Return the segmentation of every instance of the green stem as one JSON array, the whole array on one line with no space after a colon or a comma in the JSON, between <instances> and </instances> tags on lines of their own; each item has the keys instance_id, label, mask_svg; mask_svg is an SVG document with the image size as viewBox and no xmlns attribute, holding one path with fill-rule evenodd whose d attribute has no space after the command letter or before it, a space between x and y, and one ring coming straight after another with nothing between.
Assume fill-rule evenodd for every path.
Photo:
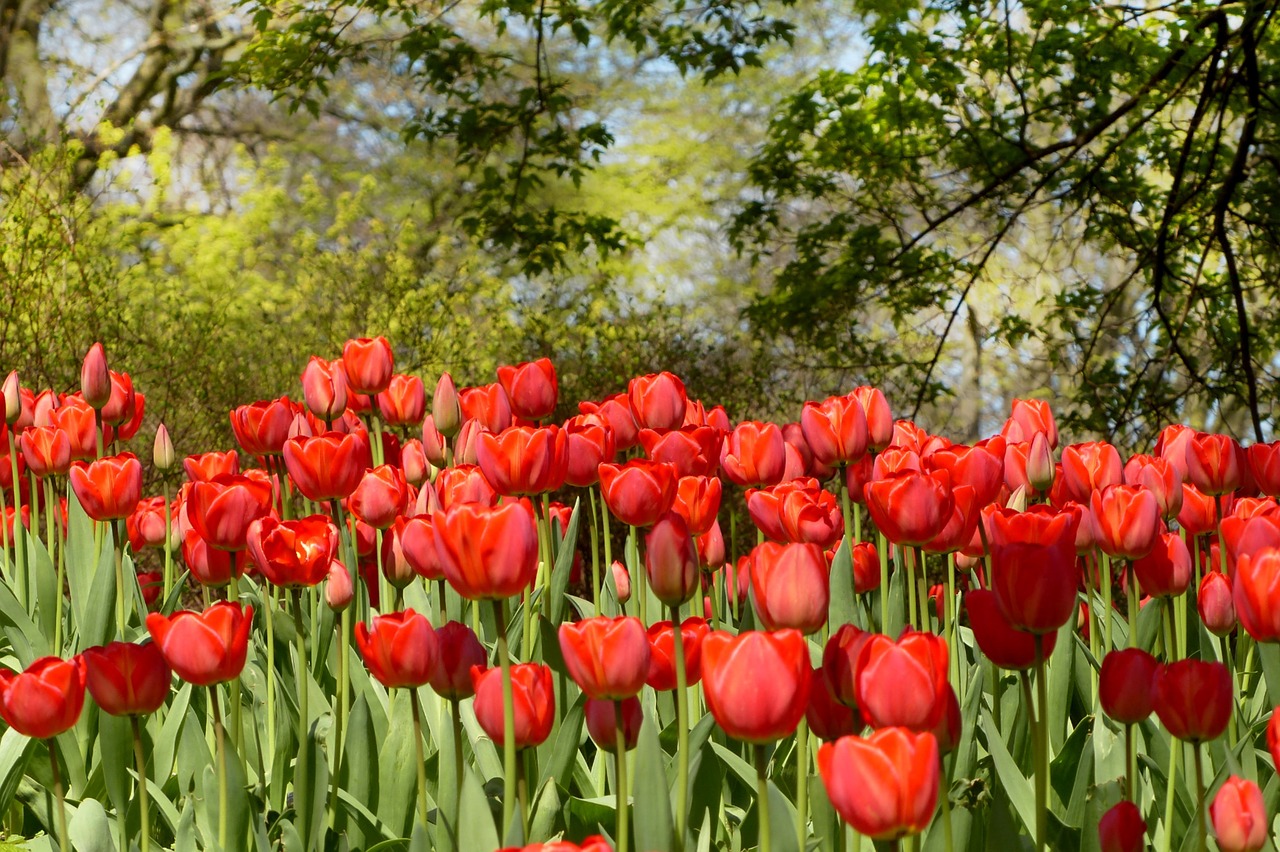
<instances>
[{"instance_id":1,"label":"green stem","mask_svg":"<svg viewBox=\"0 0 1280 852\"><path fill-rule=\"evenodd\" d=\"M1203 775L1203 761L1201 744L1197 743L1193 745L1194 755L1194 766L1197 797L1197 815L1198 847L1203 852L1207 849L1206 798L1206 793Z\"/></svg>"},{"instance_id":2,"label":"green stem","mask_svg":"<svg viewBox=\"0 0 1280 852\"><path fill-rule=\"evenodd\" d=\"M596 617L601 616L601 600L603 592L600 570L599 535L599 522L597 505L593 497L588 492L588 501L591 511L591 526L590 530L591 542L592 574L592 584L594 611Z\"/></svg>"},{"instance_id":3,"label":"green stem","mask_svg":"<svg viewBox=\"0 0 1280 852\"><path fill-rule=\"evenodd\" d=\"M420 702L417 687L409 687L409 691L412 709L416 758L418 814L422 827L426 832L428 812L424 747L422 731Z\"/></svg>"},{"instance_id":4,"label":"green stem","mask_svg":"<svg viewBox=\"0 0 1280 852\"><path fill-rule=\"evenodd\" d=\"M208 687L211 708L214 724L219 776L219 821L218 836L220 849L227 850L228 811L228 788L226 748L224 729L217 691L217 683Z\"/></svg>"},{"instance_id":5,"label":"green stem","mask_svg":"<svg viewBox=\"0 0 1280 852\"><path fill-rule=\"evenodd\" d=\"M604 564L611 570L613 560L612 555L612 541L610 528L609 513L600 487L597 486L590 490L598 497L599 504L601 527L601 536L603 541L604 557Z\"/></svg>"},{"instance_id":6,"label":"green stem","mask_svg":"<svg viewBox=\"0 0 1280 852\"><path fill-rule=\"evenodd\" d=\"M296 642L299 716L298 721L298 750L294 783L295 811L304 849L308 846L310 823L310 790L309 773L310 749L307 739L309 724L309 669L302 614L303 606L300 588L292 589Z\"/></svg>"},{"instance_id":7,"label":"green stem","mask_svg":"<svg viewBox=\"0 0 1280 852\"><path fill-rule=\"evenodd\" d=\"M1036 793L1036 843L1038 849L1047 851L1048 784L1049 767L1048 762L1048 730L1046 664L1043 646L1044 640L1042 634L1036 634L1035 642L1037 655L1036 672L1036 687L1037 695L1036 722L1034 730L1037 756Z\"/></svg>"},{"instance_id":8,"label":"green stem","mask_svg":"<svg viewBox=\"0 0 1280 852\"><path fill-rule=\"evenodd\" d=\"M0 545L4 558L3 568L7 571L9 565L13 559L11 555L9 528L7 517L7 504L4 489L0 487ZM21 522L15 510L15 524ZM16 561L12 563L16 565Z\"/></svg>"},{"instance_id":9,"label":"green stem","mask_svg":"<svg viewBox=\"0 0 1280 852\"><path fill-rule=\"evenodd\" d=\"M172 532L171 501L167 477L164 482L164 491L165 542L163 549L164 556L163 569L163 600L168 602L174 583L174 568L170 543Z\"/></svg>"},{"instance_id":10,"label":"green stem","mask_svg":"<svg viewBox=\"0 0 1280 852\"><path fill-rule=\"evenodd\" d=\"M764 744L757 743L752 746L757 778L757 805L759 817L758 823L759 835L759 852L770 852L771 838L771 831L769 813L767 771L768 763Z\"/></svg>"},{"instance_id":11,"label":"green stem","mask_svg":"<svg viewBox=\"0 0 1280 852\"><path fill-rule=\"evenodd\" d=\"M550 618L551 593L556 549L555 534L550 512L550 493L543 493L541 500L542 516L541 521L545 531L546 548L544 562L544 576L543 599L541 603L542 612L545 617Z\"/></svg>"},{"instance_id":12,"label":"green stem","mask_svg":"<svg viewBox=\"0 0 1280 852\"><path fill-rule=\"evenodd\" d=\"M126 590L123 571L123 521L112 523L115 528L114 555L114 564L116 584L116 594L117 638L120 642L125 640L125 631L127 619L126 612Z\"/></svg>"},{"instance_id":13,"label":"green stem","mask_svg":"<svg viewBox=\"0 0 1280 852\"><path fill-rule=\"evenodd\" d=\"M675 814L675 850L679 852L684 848L687 814L689 748L688 737L689 718L687 702L687 680L686 663L683 650L683 637L678 606L670 606L670 613L673 635L673 655L675 664L676 684L675 702L677 742L677 794Z\"/></svg>"},{"instance_id":14,"label":"green stem","mask_svg":"<svg viewBox=\"0 0 1280 852\"><path fill-rule=\"evenodd\" d=\"M336 710L334 750L335 754L330 797L330 823L336 823L340 771L345 751L346 717L350 691L350 677L348 671L348 664L351 628L351 611L349 607L341 613L337 669L336 673L339 695Z\"/></svg>"},{"instance_id":15,"label":"green stem","mask_svg":"<svg viewBox=\"0 0 1280 852\"><path fill-rule=\"evenodd\" d=\"M905 548L907 552L905 560L907 568L907 575L906 579L908 594L908 622L913 630L919 630L918 615L916 581L916 558L914 550L910 548ZM899 548L899 552L902 552L903 548Z\"/></svg>"},{"instance_id":16,"label":"green stem","mask_svg":"<svg viewBox=\"0 0 1280 852\"><path fill-rule=\"evenodd\" d=\"M964 689L966 684L961 671L961 656L957 641L957 629L956 624L958 617L955 592L956 574L955 553L950 551L947 555L947 600L944 609L945 631L950 657L953 683L955 683L958 691L958 699L962 707L965 699Z\"/></svg>"},{"instance_id":17,"label":"green stem","mask_svg":"<svg viewBox=\"0 0 1280 852\"><path fill-rule=\"evenodd\" d=\"M942 783L942 789L938 792L942 802L942 817L944 832L946 852L953 852L954 846L953 832L951 816L951 808L949 797L950 782L946 771L945 762L940 755L940 776Z\"/></svg>"},{"instance_id":18,"label":"green stem","mask_svg":"<svg viewBox=\"0 0 1280 852\"><path fill-rule=\"evenodd\" d=\"M263 589L264 595L264 616L267 638L267 691L266 700L268 753L275 756L275 722L276 718L275 705L275 662L274 619L276 610L273 586L265 585Z\"/></svg>"},{"instance_id":19,"label":"green stem","mask_svg":"<svg viewBox=\"0 0 1280 852\"><path fill-rule=\"evenodd\" d=\"M452 830L456 839L458 835L461 817L461 792L463 784L464 768L464 763L462 739L463 734L460 707L460 702L456 700L450 700L451 721L454 749L455 798Z\"/></svg>"},{"instance_id":20,"label":"green stem","mask_svg":"<svg viewBox=\"0 0 1280 852\"><path fill-rule=\"evenodd\" d=\"M1101 651L1104 655L1114 648L1112 633L1113 620L1112 616L1112 575L1109 557L1105 554L1100 554L1102 569L1101 579L1103 598L1103 610L1099 615L1103 625L1104 645Z\"/></svg>"},{"instance_id":21,"label":"green stem","mask_svg":"<svg viewBox=\"0 0 1280 852\"><path fill-rule=\"evenodd\" d=\"M622 705L622 701L614 701L615 720L616 826L617 852L628 852L630 840L629 817L630 804L628 794L625 732Z\"/></svg>"},{"instance_id":22,"label":"green stem","mask_svg":"<svg viewBox=\"0 0 1280 852\"><path fill-rule=\"evenodd\" d=\"M1098 630L1095 625L1098 605L1094 587L1094 560L1086 554L1085 559L1085 573L1086 599L1088 603L1086 625L1090 653L1094 660L1099 660L1098 651ZM1088 666L1091 686L1091 706L1096 709L1098 705L1098 670L1092 666Z\"/></svg>"},{"instance_id":23,"label":"green stem","mask_svg":"<svg viewBox=\"0 0 1280 852\"><path fill-rule=\"evenodd\" d=\"M28 576L25 541L27 533L21 521L20 478L18 471L18 458L15 440L15 429L9 428L8 433L9 454L12 478L11 482L14 512L13 539L15 552L16 574L16 581L20 588L29 590L30 580ZM29 608L35 604L28 593L24 593L24 602Z\"/></svg>"},{"instance_id":24,"label":"green stem","mask_svg":"<svg viewBox=\"0 0 1280 852\"><path fill-rule=\"evenodd\" d=\"M637 600L639 617L643 625L647 628L650 624L647 620L647 599L648 595L647 578L644 567L640 560L638 530L636 526L631 526L629 533L627 545L627 557L628 569L631 576L634 592L634 596Z\"/></svg>"},{"instance_id":25,"label":"green stem","mask_svg":"<svg viewBox=\"0 0 1280 852\"><path fill-rule=\"evenodd\" d=\"M57 757L57 750L54 742L51 738L47 743L49 751L54 788L57 806L57 814L59 850L70 850L67 824L64 789Z\"/></svg>"},{"instance_id":26,"label":"green stem","mask_svg":"<svg viewBox=\"0 0 1280 852\"><path fill-rule=\"evenodd\" d=\"M1172 828L1174 812L1178 763L1178 757L1182 748L1182 742L1175 740L1171 740L1169 766L1167 774L1167 786L1164 821L1165 830L1164 843L1164 852L1172 852L1173 834Z\"/></svg>"},{"instance_id":27,"label":"green stem","mask_svg":"<svg viewBox=\"0 0 1280 852\"><path fill-rule=\"evenodd\" d=\"M141 833L140 840L140 852L149 852L150 844L149 799L147 785L146 764L138 717L132 714L130 718L136 767L138 774L138 785Z\"/></svg>"},{"instance_id":28,"label":"green stem","mask_svg":"<svg viewBox=\"0 0 1280 852\"><path fill-rule=\"evenodd\" d=\"M56 592L54 604L55 608L53 654L61 656L62 650L63 619L65 578L65 541L60 540L60 533L55 532L52 523L50 529L50 547L57 546L56 571ZM50 505L55 507L48 514L51 519L56 514L55 488L51 479L45 481L46 498Z\"/></svg>"},{"instance_id":29,"label":"green stem","mask_svg":"<svg viewBox=\"0 0 1280 852\"><path fill-rule=\"evenodd\" d=\"M1138 580L1134 571L1132 560L1126 560L1125 570L1127 583L1129 638L1128 648L1138 648L1138 625L1137 627L1139 604Z\"/></svg>"},{"instance_id":30,"label":"green stem","mask_svg":"<svg viewBox=\"0 0 1280 852\"><path fill-rule=\"evenodd\" d=\"M1128 799L1135 804L1139 804L1138 797L1138 778L1136 762L1136 752L1133 734L1133 723L1125 724L1125 744L1127 787Z\"/></svg>"},{"instance_id":31,"label":"green stem","mask_svg":"<svg viewBox=\"0 0 1280 852\"><path fill-rule=\"evenodd\" d=\"M799 850L805 850L808 834L808 820L809 816L808 795L809 748L809 729L807 719L802 716L798 724L796 736L797 771L797 796L796 800L797 818L797 837Z\"/></svg>"},{"instance_id":32,"label":"green stem","mask_svg":"<svg viewBox=\"0 0 1280 852\"><path fill-rule=\"evenodd\" d=\"M514 730L514 703L509 650L506 632L505 617L503 601L494 599L493 604L497 638L497 647L502 679L504 736L503 745L504 782L503 789L503 836L508 838L515 813L516 797L516 748Z\"/></svg>"}]
</instances>

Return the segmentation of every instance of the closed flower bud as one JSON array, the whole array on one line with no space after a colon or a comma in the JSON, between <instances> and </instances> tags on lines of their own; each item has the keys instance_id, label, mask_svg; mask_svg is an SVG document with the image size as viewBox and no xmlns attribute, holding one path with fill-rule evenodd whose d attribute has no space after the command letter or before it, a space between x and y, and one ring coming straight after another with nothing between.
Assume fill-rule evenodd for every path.
<instances>
[{"instance_id":1,"label":"closed flower bud","mask_svg":"<svg viewBox=\"0 0 1280 852\"><path fill-rule=\"evenodd\" d=\"M83 359L81 370L81 394L85 402L95 409L102 409L111 399L112 387L105 353L102 343L96 341Z\"/></svg>"},{"instance_id":2,"label":"closed flower bud","mask_svg":"<svg viewBox=\"0 0 1280 852\"><path fill-rule=\"evenodd\" d=\"M325 595L326 605L335 612L342 612L350 606L354 597L354 590L351 575L343 563L335 559L331 562L326 576Z\"/></svg>"},{"instance_id":3,"label":"closed flower bud","mask_svg":"<svg viewBox=\"0 0 1280 852\"><path fill-rule=\"evenodd\" d=\"M1137 806L1129 800L1123 800L1106 812L1101 818L1098 825L1099 843L1101 852L1143 852L1146 825Z\"/></svg>"},{"instance_id":4,"label":"closed flower bud","mask_svg":"<svg viewBox=\"0 0 1280 852\"><path fill-rule=\"evenodd\" d=\"M695 544L682 518L673 512L663 516L645 537L645 571L652 593L667 606L678 606L688 600L699 588L699 561Z\"/></svg>"},{"instance_id":5,"label":"closed flower bud","mask_svg":"<svg viewBox=\"0 0 1280 852\"><path fill-rule=\"evenodd\" d=\"M433 419L435 429L447 438L454 438L461 426L462 419L457 388L450 373L446 371L440 375L433 395L431 415Z\"/></svg>"},{"instance_id":6,"label":"closed flower bud","mask_svg":"<svg viewBox=\"0 0 1280 852\"><path fill-rule=\"evenodd\" d=\"M1201 582L1197 597L1197 608L1201 619L1207 629L1216 636L1226 636L1235 629L1237 622L1231 582L1225 575L1215 570L1206 573Z\"/></svg>"},{"instance_id":7,"label":"closed flower bud","mask_svg":"<svg viewBox=\"0 0 1280 852\"><path fill-rule=\"evenodd\" d=\"M584 711L586 724L589 735L598 748L609 753L616 752L618 743L617 728L617 720L619 713L614 700L590 698L586 701ZM634 749L638 741L640 729L643 723L643 713L639 698L632 696L621 701L620 713L623 725L623 745L626 750Z\"/></svg>"},{"instance_id":8,"label":"closed flower bud","mask_svg":"<svg viewBox=\"0 0 1280 852\"><path fill-rule=\"evenodd\" d=\"M5 423L10 426L16 425L22 414L22 398L18 371L11 371L3 385L3 394L5 409Z\"/></svg>"},{"instance_id":9,"label":"closed flower bud","mask_svg":"<svg viewBox=\"0 0 1280 852\"><path fill-rule=\"evenodd\" d=\"M1160 674L1160 662L1139 647L1110 651L1104 658L1099 675L1099 699L1105 713L1115 721L1126 724L1135 724L1146 720L1154 709L1156 684Z\"/></svg>"},{"instance_id":10,"label":"closed flower bud","mask_svg":"<svg viewBox=\"0 0 1280 852\"><path fill-rule=\"evenodd\" d=\"M623 563L615 559L611 565L611 571L615 593L618 603L627 603L631 598L631 586L630 575Z\"/></svg>"},{"instance_id":11,"label":"closed flower bud","mask_svg":"<svg viewBox=\"0 0 1280 852\"><path fill-rule=\"evenodd\" d=\"M1215 838L1220 852L1258 852L1268 843L1269 823L1262 792L1255 782L1232 775L1223 784L1215 796L1209 810Z\"/></svg>"},{"instance_id":12,"label":"closed flower bud","mask_svg":"<svg viewBox=\"0 0 1280 852\"><path fill-rule=\"evenodd\" d=\"M157 428L153 448L153 463L157 469L166 472L174 467L176 459L175 451L166 426L162 422Z\"/></svg>"}]
</instances>

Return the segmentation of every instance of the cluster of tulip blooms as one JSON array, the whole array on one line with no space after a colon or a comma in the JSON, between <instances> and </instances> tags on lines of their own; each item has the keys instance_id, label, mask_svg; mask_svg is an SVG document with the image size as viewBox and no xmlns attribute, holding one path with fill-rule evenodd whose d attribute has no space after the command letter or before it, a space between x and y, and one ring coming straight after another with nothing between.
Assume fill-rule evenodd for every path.
<instances>
[{"instance_id":1,"label":"cluster of tulip blooms","mask_svg":"<svg viewBox=\"0 0 1280 852\"><path fill-rule=\"evenodd\" d=\"M690 399L674 374L646 375L557 425L558 376L547 359L499 368L496 384L461 389L444 373L428 405L423 379L395 373L392 346L382 338L349 340L336 361L313 357L302 373L302 405L286 397L237 407L229 416L240 449L189 455L179 461L163 424L151 450L158 495L145 498L143 463L118 447L140 430L145 400L96 343L84 359L79 393L31 392L12 373L4 384L5 428L0 434L0 644L13 671L0 671L0 807L12 832L46 831L62 849L116 835L120 848L313 849L339 848L617 850L864 848L867 842L1000 849L1029 835L1038 848L1204 848L1211 837L1222 852L1258 850L1268 843L1267 803L1256 780L1280 761L1280 528L1280 445L1239 446L1231 437L1168 426L1152 452L1128 459L1102 441L1062 446L1047 403L1017 399L1000 434L966 447L892 417L886 397L871 387L803 405L798 423L732 422L724 410ZM739 543L739 517L754 525L754 547ZM56 805L32 792L50 785Z\"/></svg>"}]
</instances>

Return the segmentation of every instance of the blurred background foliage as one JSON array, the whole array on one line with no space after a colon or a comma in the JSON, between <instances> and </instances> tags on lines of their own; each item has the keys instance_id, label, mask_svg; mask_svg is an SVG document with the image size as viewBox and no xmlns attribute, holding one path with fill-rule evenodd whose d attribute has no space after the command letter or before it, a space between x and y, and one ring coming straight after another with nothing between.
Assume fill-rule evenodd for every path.
<instances>
[{"instance_id":1,"label":"blurred background foliage","mask_svg":"<svg viewBox=\"0 0 1280 852\"><path fill-rule=\"evenodd\" d=\"M1047 396L1074 436L1100 435L1136 449L1168 420L1271 439L1279 349L1276 115L1276 2L1169 3L745 0L476 0L0 0L0 368L21 370L25 385L73 389L82 352L97 338L147 395L151 423L163 416L184 452L231 444L225 413L235 404L291 392L309 353L334 357L347 336L385 334L395 343L399 367L432 380L446 368L462 383L491 382L496 363L552 356L568 402L620 390L630 375L671 368L700 396L738 415L794 420L801 400L880 383L899 414L962 440L995 430L1013 396Z\"/></svg>"}]
</instances>

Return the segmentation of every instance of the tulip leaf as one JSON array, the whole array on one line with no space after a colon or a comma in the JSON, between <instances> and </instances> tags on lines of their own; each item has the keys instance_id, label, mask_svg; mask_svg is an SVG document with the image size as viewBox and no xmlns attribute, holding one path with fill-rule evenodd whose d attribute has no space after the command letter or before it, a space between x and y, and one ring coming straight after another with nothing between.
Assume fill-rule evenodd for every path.
<instances>
[{"instance_id":1,"label":"tulip leaf","mask_svg":"<svg viewBox=\"0 0 1280 852\"><path fill-rule=\"evenodd\" d=\"M104 536L104 557L98 564L88 591L93 605L88 607L82 618L76 620L79 630L77 645L77 651L82 651L87 648L107 644L115 628L115 617L117 592L114 566L112 559L110 537L109 533Z\"/></svg>"},{"instance_id":2,"label":"tulip leaf","mask_svg":"<svg viewBox=\"0 0 1280 852\"><path fill-rule=\"evenodd\" d=\"M906 622L906 582L905 571L901 565L895 560L890 578L887 628L881 631L891 637L900 635Z\"/></svg>"},{"instance_id":3,"label":"tulip leaf","mask_svg":"<svg viewBox=\"0 0 1280 852\"><path fill-rule=\"evenodd\" d=\"M493 811L478 778L470 767L465 767L461 793L459 839L458 847L462 850L492 850L500 847Z\"/></svg>"},{"instance_id":4,"label":"tulip leaf","mask_svg":"<svg viewBox=\"0 0 1280 852\"><path fill-rule=\"evenodd\" d=\"M31 608L40 626L43 636L49 637L53 636L56 610L54 603L58 593L56 571L48 552L40 541L34 537L29 537L28 564L34 589ZM56 649L54 653L61 657L61 649Z\"/></svg>"},{"instance_id":5,"label":"tulip leaf","mask_svg":"<svg viewBox=\"0 0 1280 852\"><path fill-rule=\"evenodd\" d=\"M386 739L382 742L377 761L379 776L378 817L395 836L405 836L410 828L415 804L416 750L413 740L415 733L409 695L404 689L396 689L392 695L389 710L389 724Z\"/></svg>"},{"instance_id":6,"label":"tulip leaf","mask_svg":"<svg viewBox=\"0 0 1280 852\"><path fill-rule=\"evenodd\" d=\"M613 796L599 796L592 798L570 798L566 810L567 816L573 820L571 833L578 834L602 833L606 827L613 827L616 822L616 803Z\"/></svg>"},{"instance_id":7,"label":"tulip leaf","mask_svg":"<svg viewBox=\"0 0 1280 852\"><path fill-rule=\"evenodd\" d=\"M0 582L0 622L11 649L23 669L36 659L49 653L46 637L34 624L15 596L7 583Z\"/></svg>"},{"instance_id":8,"label":"tulip leaf","mask_svg":"<svg viewBox=\"0 0 1280 852\"><path fill-rule=\"evenodd\" d=\"M712 740L711 746L716 755L721 758L727 768L733 771L748 789L754 790L756 782L756 773L753 767L732 750Z\"/></svg>"},{"instance_id":9,"label":"tulip leaf","mask_svg":"<svg viewBox=\"0 0 1280 852\"><path fill-rule=\"evenodd\" d=\"M147 787L151 804L159 814L168 827L170 832L176 834L181 820L181 816L174 804L155 780L149 777L147 783ZM136 773L132 773L136 781Z\"/></svg>"},{"instance_id":10,"label":"tulip leaf","mask_svg":"<svg viewBox=\"0 0 1280 852\"><path fill-rule=\"evenodd\" d=\"M557 818L562 810L561 800L554 780L548 778L538 792L531 806L529 842L543 842L550 838L555 831Z\"/></svg>"},{"instance_id":11,"label":"tulip leaf","mask_svg":"<svg viewBox=\"0 0 1280 852\"><path fill-rule=\"evenodd\" d=\"M1023 774L1016 762L1010 754L989 711L984 707L982 711L982 725L986 735L986 746L993 759L1001 788L1005 793L1026 830L1034 835L1036 824L1036 809L1032 784Z\"/></svg>"},{"instance_id":12,"label":"tulip leaf","mask_svg":"<svg viewBox=\"0 0 1280 852\"><path fill-rule=\"evenodd\" d=\"M130 799L130 780L129 769L133 762L132 737L129 723L125 718L113 716L97 710L98 717L98 744L101 756L101 766L107 794L118 814L127 811Z\"/></svg>"},{"instance_id":13,"label":"tulip leaf","mask_svg":"<svg viewBox=\"0 0 1280 852\"><path fill-rule=\"evenodd\" d=\"M581 512L581 500L577 499L563 537L559 541L550 582L550 622L557 626L562 620L564 615L565 595L568 587L576 550Z\"/></svg>"},{"instance_id":14,"label":"tulip leaf","mask_svg":"<svg viewBox=\"0 0 1280 852\"><path fill-rule=\"evenodd\" d=\"M194 686L184 682L174 695L172 702L161 726L159 736L154 740L152 749L154 773L158 779L168 778L173 772L179 734L188 716L188 710Z\"/></svg>"},{"instance_id":15,"label":"tulip leaf","mask_svg":"<svg viewBox=\"0 0 1280 852\"><path fill-rule=\"evenodd\" d=\"M79 852L115 852L111 823L101 803L94 799L84 799L79 804L69 822L67 828L71 847Z\"/></svg>"},{"instance_id":16,"label":"tulip leaf","mask_svg":"<svg viewBox=\"0 0 1280 852\"><path fill-rule=\"evenodd\" d=\"M688 815L687 830L691 830L700 818L701 814L713 819L718 815L725 775L724 764L707 744L715 725L714 718L707 714L694 727L689 736L689 781L690 799L686 811ZM675 803L672 807L680 807L680 803ZM678 793L673 790L673 797Z\"/></svg>"},{"instance_id":17,"label":"tulip leaf","mask_svg":"<svg viewBox=\"0 0 1280 852\"><path fill-rule=\"evenodd\" d=\"M568 789L575 758L582 740L582 732L585 696L580 694L570 707L559 727L559 731L549 760L543 765L539 781L539 785L544 785L550 779L563 789Z\"/></svg>"},{"instance_id":18,"label":"tulip leaf","mask_svg":"<svg viewBox=\"0 0 1280 852\"><path fill-rule=\"evenodd\" d=\"M1068 620L1058 631L1055 647L1046 664L1045 671L1048 681L1048 717L1050 755L1055 754L1062 749L1066 735L1066 725L1067 713L1070 706L1070 693L1073 677L1072 667L1074 659L1073 646L1070 637L1074 631L1074 620Z\"/></svg>"},{"instance_id":19,"label":"tulip leaf","mask_svg":"<svg viewBox=\"0 0 1280 852\"><path fill-rule=\"evenodd\" d=\"M366 807L364 803L341 786L338 792L338 805L351 819L346 822L346 837L351 849L366 848L370 838L392 839L384 826L380 824L375 814Z\"/></svg>"},{"instance_id":20,"label":"tulip leaf","mask_svg":"<svg viewBox=\"0 0 1280 852\"><path fill-rule=\"evenodd\" d=\"M1269 642L1258 642L1255 647L1261 664L1269 702L1274 706L1280 705L1280 644Z\"/></svg>"},{"instance_id":21,"label":"tulip leaf","mask_svg":"<svg viewBox=\"0 0 1280 852\"><path fill-rule=\"evenodd\" d=\"M958 779L970 779L973 773L977 750L976 745L976 728L971 724L961 725L961 735L954 754L955 761L952 772L952 777ZM983 702L983 691L986 669L984 665L974 665L965 694L966 700L962 715L963 720L977 719Z\"/></svg>"},{"instance_id":22,"label":"tulip leaf","mask_svg":"<svg viewBox=\"0 0 1280 852\"><path fill-rule=\"evenodd\" d=\"M15 796L37 741L21 734L10 727L0 737L0 813L6 813Z\"/></svg>"},{"instance_id":23,"label":"tulip leaf","mask_svg":"<svg viewBox=\"0 0 1280 852\"><path fill-rule=\"evenodd\" d=\"M195 796L188 796L175 833L175 849L179 852L193 852L199 847L196 840L197 832L196 825Z\"/></svg>"},{"instance_id":24,"label":"tulip leaf","mask_svg":"<svg viewBox=\"0 0 1280 852\"><path fill-rule=\"evenodd\" d=\"M375 807L378 800L378 775L373 769L376 765L378 749L367 700L364 695L358 695L348 715L341 773L340 795L345 792L354 802ZM365 826L347 823L348 840L353 848L362 848L373 839L367 835Z\"/></svg>"},{"instance_id":25,"label":"tulip leaf","mask_svg":"<svg viewBox=\"0 0 1280 852\"><path fill-rule=\"evenodd\" d=\"M68 494L67 506L68 520L68 532L65 544L65 570L69 587L72 619L73 625L83 625L90 609L101 608L101 602L91 598L90 587L104 560L110 570L109 534L105 536L102 551L96 551L94 526L75 497Z\"/></svg>"},{"instance_id":26,"label":"tulip leaf","mask_svg":"<svg viewBox=\"0 0 1280 852\"><path fill-rule=\"evenodd\" d=\"M845 624L854 622L856 615L856 596L854 591L850 536L845 536L836 552L831 565L830 578L829 626L832 632Z\"/></svg>"},{"instance_id":27,"label":"tulip leaf","mask_svg":"<svg viewBox=\"0 0 1280 852\"><path fill-rule=\"evenodd\" d=\"M432 847L427 830L420 820L414 826L412 835L408 848L408 852L432 852Z\"/></svg>"},{"instance_id":28,"label":"tulip leaf","mask_svg":"<svg viewBox=\"0 0 1280 852\"><path fill-rule=\"evenodd\" d=\"M1063 804L1063 808L1057 811L1065 827L1079 829L1082 825L1085 798L1093 778L1093 752L1091 746L1090 724L1080 723L1072 732L1050 765L1050 777L1051 787Z\"/></svg>"},{"instance_id":29,"label":"tulip leaf","mask_svg":"<svg viewBox=\"0 0 1280 852\"><path fill-rule=\"evenodd\" d=\"M658 725L653 716L646 712L634 754L634 766L632 796L634 804L634 834L637 848L652 852L665 852L672 848L674 832L668 781L658 734Z\"/></svg>"},{"instance_id":30,"label":"tulip leaf","mask_svg":"<svg viewBox=\"0 0 1280 852\"><path fill-rule=\"evenodd\" d=\"M767 790L770 812L770 827L771 849L777 852L800 852L796 829L797 819L797 811L791 800L770 780L767 785Z\"/></svg>"}]
</instances>

